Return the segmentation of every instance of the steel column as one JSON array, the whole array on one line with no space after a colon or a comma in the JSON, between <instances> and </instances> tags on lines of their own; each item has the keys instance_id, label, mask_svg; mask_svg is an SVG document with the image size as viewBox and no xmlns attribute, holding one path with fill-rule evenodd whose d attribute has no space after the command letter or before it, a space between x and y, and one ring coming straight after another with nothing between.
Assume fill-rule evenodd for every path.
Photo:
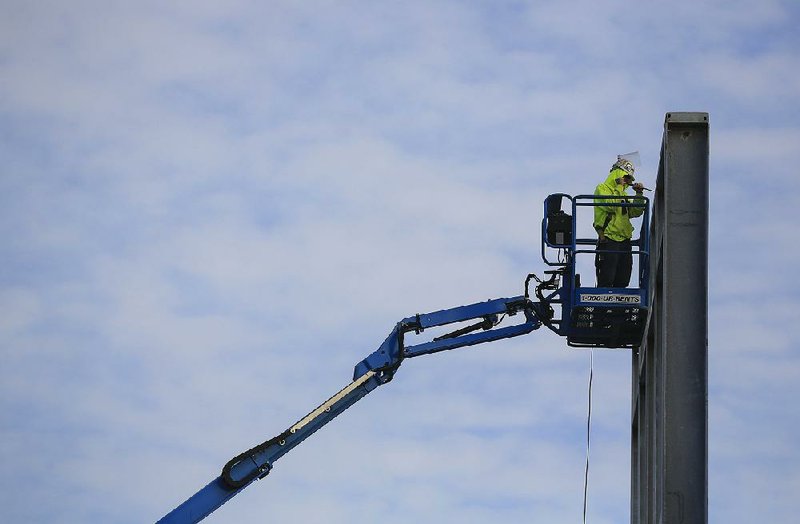
<instances>
[{"instance_id":1,"label":"steel column","mask_svg":"<svg viewBox=\"0 0 800 524\"><path fill-rule=\"evenodd\" d=\"M668 113L666 117L651 228L650 315L641 348L633 353L633 382L631 474L631 522L635 524L671 524L675 523L708 524L708 357L707 334L708 282L708 198L709 121L707 113Z\"/></svg>"}]
</instances>

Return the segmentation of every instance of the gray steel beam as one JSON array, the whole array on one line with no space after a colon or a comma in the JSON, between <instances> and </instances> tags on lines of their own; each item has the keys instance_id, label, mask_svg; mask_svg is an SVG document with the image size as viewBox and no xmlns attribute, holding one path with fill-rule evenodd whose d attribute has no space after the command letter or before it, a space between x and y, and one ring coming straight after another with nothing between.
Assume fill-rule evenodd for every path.
<instances>
[{"instance_id":1,"label":"gray steel beam","mask_svg":"<svg viewBox=\"0 0 800 524\"><path fill-rule=\"evenodd\" d=\"M642 345L633 354L633 382L631 474L631 522L637 524L708 524L708 371L707 322L708 292L708 195L709 122L707 113L667 113L651 225L650 313Z\"/></svg>"}]
</instances>

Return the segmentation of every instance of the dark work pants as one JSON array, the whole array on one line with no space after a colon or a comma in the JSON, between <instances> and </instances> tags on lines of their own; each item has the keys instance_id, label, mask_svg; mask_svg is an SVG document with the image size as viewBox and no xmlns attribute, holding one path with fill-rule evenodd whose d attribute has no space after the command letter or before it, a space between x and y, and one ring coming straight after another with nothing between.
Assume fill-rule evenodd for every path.
<instances>
[{"instance_id":1,"label":"dark work pants","mask_svg":"<svg viewBox=\"0 0 800 524\"><path fill-rule=\"evenodd\" d=\"M615 287L624 288L629 285L632 269L631 241L627 240L620 242L608 239L606 239L597 243L597 249L604 251L613 251L606 253L597 253L595 261L597 284L598 287Z\"/></svg>"}]
</instances>

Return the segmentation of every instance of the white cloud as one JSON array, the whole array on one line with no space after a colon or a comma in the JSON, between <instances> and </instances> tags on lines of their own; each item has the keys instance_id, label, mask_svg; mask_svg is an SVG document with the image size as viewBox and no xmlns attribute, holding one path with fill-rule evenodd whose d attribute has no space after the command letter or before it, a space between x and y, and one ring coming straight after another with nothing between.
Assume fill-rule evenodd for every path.
<instances>
[{"instance_id":1,"label":"white cloud","mask_svg":"<svg viewBox=\"0 0 800 524\"><path fill-rule=\"evenodd\" d=\"M654 180L665 111L709 110L712 124L711 407L711 514L746 523L751 515L786 522L797 474L775 463L796 464L798 455L789 444L799 425L789 408L764 431L760 407L796 393L793 262L798 259L787 214L796 203L797 79L790 44L796 15L781 2L682 2L637 9L616 1L511 5L445 4L242 3L9 4L0 34L1 230L0 305L2 463L16 475L4 475L0 515L13 522L153 521L211 479L232 455L282 430L348 381L355 363L376 348L397 320L409 315L522 292L524 275L540 269L538 238L542 199L551 191L590 192L617 153L640 149L643 178ZM374 393L277 464L274 472L226 505L210 522L270 517L313 522L340 522L366 518L431 521L560 521L580 516L588 354L566 350L556 335L543 329L522 339L408 361L391 384ZM625 520L628 511L629 355L597 354L591 518L598 523ZM722 480L728 477L770 498L748 502Z\"/></svg>"}]
</instances>

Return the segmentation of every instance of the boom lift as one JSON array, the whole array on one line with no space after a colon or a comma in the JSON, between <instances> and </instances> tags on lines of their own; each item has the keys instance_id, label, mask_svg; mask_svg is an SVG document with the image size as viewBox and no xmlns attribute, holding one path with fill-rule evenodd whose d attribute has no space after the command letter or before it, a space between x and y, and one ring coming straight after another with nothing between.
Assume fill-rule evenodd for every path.
<instances>
[{"instance_id":1,"label":"boom lift","mask_svg":"<svg viewBox=\"0 0 800 524\"><path fill-rule=\"evenodd\" d=\"M649 200L642 196L630 200L620 201L614 197L594 195L581 195L573 197L565 194L552 194L545 201L542 228L542 258L548 266L557 268L543 272L551 277L537 286L536 295L542 307L560 306L561 318L552 317L548 322L544 317L538 317L559 335L567 338L568 345L575 347L631 348L639 345L647 316L649 273ZM577 238L577 212L588 209L590 213L598 204L605 207L644 208L643 219L638 238L632 240L632 255L638 263L638 288L615 288L583 287L577 269L579 260L592 261L596 253L609 252L597 249L595 238ZM561 210L563 200L570 202L571 215ZM559 254L556 262L550 259L554 250ZM529 280L537 276L531 274L526 281L526 296Z\"/></svg>"},{"instance_id":2,"label":"boom lift","mask_svg":"<svg viewBox=\"0 0 800 524\"><path fill-rule=\"evenodd\" d=\"M568 345L576 347L629 348L639 346L645 324L648 303L649 201L644 197L633 200L602 200L603 206L644 207L644 213L639 238L632 241L639 268L637 288L612 288L582 287L576 269L578 257L588 258L598 252L593 238L578 238L577 215L580 210L598 205L604 197L589 195L572 196L554 193L545 200L542 224L542 256L545 264L556 269L545 271L548 279L544 280L531 273L526 280L524 295L486 301L425 314L416 314L399 321L379 348L355 366L353 381L282 433L236 456L225 464L220 475L160 520L159 523L182 524L199 522L254 481L266 477L276 461L356 402L378 387L389 382L405 359L527 334L544 325L559 335L567 338ZM422 343L407 346L406 335L448 325L459 328ZM529 295L530 280L537 280L534 301ZM520 322L500 327L507 318L516 317ZM571 214L561 210L564 199L570 203ZM556 261L549 260L555 252Z\"/></svg>"}]
</instances>

